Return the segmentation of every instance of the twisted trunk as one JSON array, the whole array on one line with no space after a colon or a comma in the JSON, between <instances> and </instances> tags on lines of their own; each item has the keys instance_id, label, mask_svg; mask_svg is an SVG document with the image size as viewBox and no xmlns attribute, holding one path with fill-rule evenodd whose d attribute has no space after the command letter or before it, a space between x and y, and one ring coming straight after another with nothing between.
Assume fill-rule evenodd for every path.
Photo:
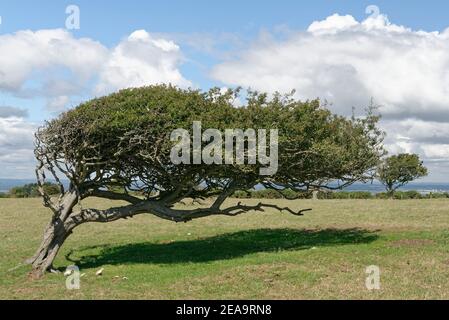
<instances>
[{"instance_id":1,"label":"twisted trunk","mask_svg":"<svg viewBox=\"0 0 449 320\"><path fill-rule=\"evenodd\" d=\"M38 278L44 275L46 271L50 270L53 266L53 262L59 250L71 232L70 230L66 230L63 223L52 223L47 227L45 231L43 240L39 247L34 256L27 261L28 263L32 265L32 270L31 275L36 278Z\"/></svg>"},{"instance_id":2,"label":"twisted trunk","mask_svg":"<svg viewBox=\"0 0 449 320\"><path fill-rule=\"evenodd\" d=\"M24 262L32 265L31 277L38 278L44 275L46 271L51 269L53 266L53 262L63 243L72 232L74 225L69 226L64 222L68 219L72 212L73 208L77 202L77 197L76 192L72 191L73 192L67 192L59 206L59 210L55 213L50 222L45 229L42 241L34 255Z\"/></svg>"}]
</instances>

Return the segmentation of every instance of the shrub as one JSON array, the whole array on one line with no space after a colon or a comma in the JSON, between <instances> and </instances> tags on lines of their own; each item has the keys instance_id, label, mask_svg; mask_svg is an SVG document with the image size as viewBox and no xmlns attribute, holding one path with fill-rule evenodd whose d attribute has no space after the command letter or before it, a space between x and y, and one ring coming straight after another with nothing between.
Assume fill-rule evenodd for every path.
<instances>
[{"instance_id":1,"label":"shrub","mask_svg":"<svg viewBox=\"0 0 449 320\"><path fill-rule=\"evenodd\" d=\"M243 191L237 190L239 191L234 192L233 197L240 199L246 199L251 198L251 193L247 191Z\"/></svg>"},{"instance_id":2,"label":"shrub","mask_svg":"<svg viewBox=\"0 0 449 320\"><path fill-rule=\"evenodd\" d=\"M423 199L430 198L427 196L422 194L415 190L412 190L408 191L396 191L393 198L397 200L417 199ZM381 199L391 199L391 197L388 193L382 192L384 193L380 193L376 194L376 198Z\"/></svg>"},{"instance_id":3,"label":"shrub","mask_svg":"<svg viewBox=\"0 0 449 320\"><path fill-rule=\"evenodd\" d=\"M406 199L421 199L422 197L422 196L419 192L414 190L409 190L411 191L407 191L403 193L406 195Z\"/></svg>"},{"instance_id":4,"label":"shrub","mask_svg":"<svg viewBox=\"0 0 449 320\"><path fill-rule=\"evenodd\" d=\"M356 192L352 192L350 198L355 199L370 199L374 198L373 194L371 192L365 191L358 191Z\"/></svg>"},{"instance_id":5,"label":"shrub","mask_svg":"<svg viewBox=\"0 0 449 320\"><path fill-rule=\"evenodd\" d=\"M35 184L27 184L23 186L14 187L8 192L8 196L14 198L24 198L39 197L40 195L39 191L38 190L38 184L34 183ZM60 191L59 186L55 184L49 182L45 182L43 186L45 192L49 195L55 195L59 193Z\"/></svg>"},{"instance_id":6,"label":"shrub","mask_svg":"<svg viewBox=\"0 0 449 320\"><path fill-rule=\"evenodd\" d=\"M410 190L412 191L399 191L394 194L394 199L402 200L413 199L421 199L422 197L422 195L418 192L414 190Z\"/></svg>"},{"instance_id":7,"label":"shrub","mask_svg":"<svg viewBox=\"0 0 449 320\"><path fill-rule=\"evenodd\" d=\"M246 199L250 198L257 199L278 199L284 197L288 199L296 198L303 199L311 199L313 195L309 192L299 192L289 189L283 189L280 194L273 190L263 190L241 191L234 192L234 198ZM385 192L374 194L368 191L334 191L322 190L318 192L318 198L323 200L328 199L390 199L391 197ZM431 193L424 195L415 190L408 191L397 191L394 195L394 199L400 200L413 199L426 199L449 198L449 193L445 192L441 193Z\"/></svg>"},{"instance_id":8,"label":"shrub","mask_svg":"<svg viewBox=\"0 0 449 320\"><path fill-rule=\"evenodd\" d=\"M272 199L279 199L283 198L282 194L274 190L270 189L264 189L262 190L255 190L250 192L251 194L251 198Z\"/></svg>"},{"instance_id":9,"label":"shrub","mask_svg":"<svg viewBox=\"0 0 449 320\"><path fill-rule=\"evenodd\" d=\"M334 192L330 191L320 191L318 195L318 199L373 199L374 195L371 193L367 191L357 191L353 192L345 191Z\"/></svg>"},{"instance_id":10,"label":"shrub","mask_svg":"<svg viewBox=\"0 0 449 320\"><path fill-rule=\"evenodd\" d=\"M437 192L437 193L430 192L429 194L423 196L423 198L434 199L449 198L449 193L446 192L440 193Z\"/></svg>"},{"instance_id":11,"label":"shrub","mask_svg":"<svg viewBox=\"0 0 449 320\"><path fill-rule=\"evenodd\" d=\"M375 197L378 199L388 199L390 198L388 194L385 192L380 192L382 193L377 193Z\"/></svg>"},{"instance_id":12,"label":"shrub","mask_svg":"<svg viewBox=\"0 0 449 320\"><path fill-rule=\"evenodd\" d=\"M284 198L289 199L310 199L312 196L310 192L301 192L295 191L291 189L285 189L277 191L272 189L264 189L262 190L258 190L238 191L234 192L233 197L240 199L246 199L250 198L255 199L280 199Z\"/></svg>"}]
</instances>

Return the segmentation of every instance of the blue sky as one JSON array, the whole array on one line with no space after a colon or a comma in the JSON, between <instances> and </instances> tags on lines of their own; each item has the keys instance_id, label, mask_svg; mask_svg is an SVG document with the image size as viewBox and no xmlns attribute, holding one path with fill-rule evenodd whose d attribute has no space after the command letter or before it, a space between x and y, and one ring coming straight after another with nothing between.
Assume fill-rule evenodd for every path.
<instances>
[{"instance_id":1,"label":"blue sky","mask_svg":"<svg viewBox=\"0 0 449 320\"><path fill-rule=\"evenodd\" d=\"M109 47L116 45L120 40L136 30L143 29L153 33L191 34L204 33L216 35L228 33L248 42L253 41L262 30L274 30L280 27L287 27L294 30L304 30L314 21L323 19L335 13L351 15L359 21L367 17L365 10L369 5L376 5L396 24L429 31L441 31L448 27L449 2L444 0L428 1L381 1L337 0L300 1L296 0L266 1L251 0L241 1L231 0L227 1L185 0L151 1L136 0L120 1L98 0L58 1L54 0L23 0L9 1L1 0L0 5L0 15L2 19L0 34L6 34L28 29L33 30L64 28L66 16L65 10L68 5L74 4L80 6L81 16L81 29L71 31L77 37L87 37L97 40ZM215 81L208 76L208 68L219 62L216 57L205 54L185 44L185 52L190 59L180 67L186 75L202 88L221 85L220 81ZM26 107L30 113L30 119L40 121L52 115L45 110L40 110L34 106L44 104L42 99L31 101L24 99L17 100L0 92L0 104L14 103ZM226 48L233 45L225 42L220 44Z\"/></svg>"},{"instance_id":2,"label":"blue sky","mask_svg":"<svg viewBox=\"0 0 449 320\"><path fill-rule=\"evenodd\" d=\"M390 152L418 152L432 169L428 181L447 181L449 176L449 110L445 110L446 102L437 100L448 92L449 75L444 72L448 60L444 54L448 41L444 32L449 26L449 1L254 1L208 1L202 0L180 1L108 1L104 0L78 1L2 1L0 3L0 49L4 48L6 57L0 58L0 108L18 108L27 112L27 117L21 119L4 116L0 130L0 164L5 168L0 178L32 178L31 143L27 135L41 122L86 99L124 87L170 80L181 86L192 86L206 89L213 86L226 87L239 85L250 86L266 91L296 89L300 91L298 98L313 98L319 96L335 103L335 112L346 114L353 106L359 106L373 98L385 107L386 120L382 125L389 135L387 142ZM66 45L104 57L105 65L94 68L103 62L91 58L72 64L42 42L44 38L53 38ZM73 4L80 8L80 30L65 30L66 7ZM382 77L393 82L390 88L401 82L403 86L383 97L379 94L382 84L387 82ZM137 61L146 69L135 79L124 71L131 63L135 68ZM380 9L381 19L370 21L365 9L370 5L375 5ZM351 43L348 34L354 38L354 44L371 41L367 46L355 51L343 46ZM393 68L400 64L403 52L411 60L404 60L405 66L390 73L390 61L398 61ZM321 56L326 57L327 69L317 68L312 57ZM324 46L330 43L340 48L334 57L328 56ZM426 74L422 81L439 83L439 87L419 85L420 74ZM383 58L373 58L369 53L377 46L385 46L379 51ZM415 88L423 87L417 103L411 101L410 95L416 92ZM14 48L26 48L28 44L33 55L23 55L21 51L13 52ZM159 69L168 64L168 72L159 78L154 71ZM24 77L9 79L7 73L21 67L17 73ZM148 50L148 56L155 55L154 62L141 57L142 50ZM382 76L374 77L369 65L374 65ZM5 142L8 134L18 135L17 140ZM307 42L311 49L310 57L301 43ZM18 165L12 158L22 155L24 160ZM425 138L417 138L415 132L429 133ZM434 56L432 48L438 48L442 53ZM281 61L271 64L278 57L286 57ZM78 56L74 54L67 59L77 60ZM355 91L357 95L353 97L347 93ZM438 31L440 35L434 36L431 31ZM117 65L123 69L117 70L111 67ZM421 99L422 95L436 98ZM41 30L52 30L47 35ZM309 81L312 70L315 77ZM406 68L417 65L412 71ZM90 64L95 71L89 72Z\"/></svg>"},{"instance_id":3,"label":"blue sky","mask_svg":"<svg viewBox=\"0 0 449 320\"><path fill-rule=\"evenodd\" d=\"M68 4L77 4L83 11L83 26L78 35L92 37L110 44L134 30L143 28L157 32L222 32L255 33L259 27L269 28L287 23L292 28L305 28L313 21L322 19L334 13L349 14L359 19L365 17L365 8L372 4L376 5L392 19L395 23L428 30L440 30L447 27L448 2L443 0L431 1L361 1L357 0L273 1L248 0L244 1L208 1L204 0L150 1L135 0L121 1L98 0L78 1L59 1L54 0L28 1L18 0L14 1L1 1L0 10L3 19L2 32L12 32L23 29L59 28L63 26L65 20L64 11Z\"/></svg>"}]
</instances>

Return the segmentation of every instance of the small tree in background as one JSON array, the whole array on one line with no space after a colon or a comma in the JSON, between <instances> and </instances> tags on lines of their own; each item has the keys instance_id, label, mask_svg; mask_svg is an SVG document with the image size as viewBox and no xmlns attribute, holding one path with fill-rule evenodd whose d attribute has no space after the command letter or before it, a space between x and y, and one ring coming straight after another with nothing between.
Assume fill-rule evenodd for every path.
<instances>
[{"instance_id":1,"label":"small tree in background","mask_svg":"<svg viewBox=\"0 0 449 320\"><path fill-rule=\"evenodd\" d=\"M405 154L394 155L383 160L379 166L378 171L378 179L385 187L389 197L393 197L395 191L399 188L416 179L426 176L428 172L426 167L425 167L417 154L409 154L405 153Z\"/></svg>"}]
</instances>

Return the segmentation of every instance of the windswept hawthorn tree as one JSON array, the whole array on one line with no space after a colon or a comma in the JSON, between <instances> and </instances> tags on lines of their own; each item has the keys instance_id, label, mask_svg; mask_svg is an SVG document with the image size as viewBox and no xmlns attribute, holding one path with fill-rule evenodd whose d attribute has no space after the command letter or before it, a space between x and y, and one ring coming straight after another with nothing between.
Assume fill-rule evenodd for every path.
<instances>
[{"instance_id":1,"label":"windswept hawthorn tree","mask_svg":"<svg viewBox=\"0 0 449 320\"><path fill-rule=\"evenodd\" d=\"M205 93L194 90L183 90L170 86L161 85L126 90L87 102L49 122L36 133L35 155L38 162L36 173L44 203L53 213L45 230L42 242L35 254L28 261L33 267L32 275L41 276L52 267L52 262L66 239L79 225L91 222L110 222L146 213L175 222L185 222L198 218L214 215L234 216L253 210L260 210L269 207L299 215L305 210L294 210L270 204L224 206L224 200L238 190L247 190L259 184L278 191L282 188L304 191L319 187L331 188L328 183L335 180L341 181L340 187L371 177L383 151L381 144L384 135L375 127L379 118L370 111L364 119L346 118L334 115L317 101L301 102L294 100L290 95L269 97L265 94L250 91L245 107L235 108L232 103L239 91L220 92L217 88ZM228 128L279 129L279 169L273 176L259 176L259 165L174 165L170 159L170 152L174 143L170 141L170 133L177 128L191 129L193 121L201 121L203 127L223 130ZM128 204L107 209L87 208L79 204L89 196L126 201ZM194 198L214 197L212 205L195 209L179 209L173 205L187 197ZM48 176L59 183L60 195L53 198L45 192L44 184ZM69 186L65 189L63 180L69 180Z\"/></svg>"}]
</instances>

